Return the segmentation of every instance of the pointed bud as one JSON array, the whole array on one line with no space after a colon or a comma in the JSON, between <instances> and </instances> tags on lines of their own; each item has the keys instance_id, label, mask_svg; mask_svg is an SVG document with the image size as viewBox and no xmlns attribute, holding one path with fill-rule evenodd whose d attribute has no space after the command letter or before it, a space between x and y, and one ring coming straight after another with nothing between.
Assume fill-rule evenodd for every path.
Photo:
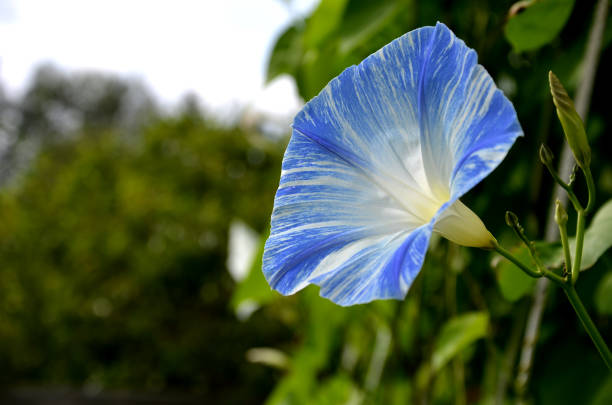
<instances>
[{"instance_id":1,"label":"pointed bud","mask_svg":"<svg viewBox=\"0 0 612 405\"><path fill-rule=\"evenodd\" d=\"M517 215L510 211L506 211L505 218L506 222L509 227L515 228L520 227L519 221Z\"/></svg>"},{"instance_id":2,"label":"pointed bud","mask_svg":"<svg viewBox=\"0 0 612 405\"><path fill-rule=\"evenodd\" d=\"M551 70L549 73L549 80L551 92L558 116L562 126L569 145L579 166L584 169L590 165L591 157L591 152L582 120L576 111L573 102L557 77Z\"/></svg>"},{"instance_id":3,"label":"pointed bud","mask_svg":"<svg viewBox=\"0 0 612 405\"><path fill-rule=\"evenodd\" d=\"M568 220L568 216L566 211L561 202L558 198L555 204L555 220L557 224L562 225L562 226L566 224Z\"/></svg>"},{"instance_id":4,"label":"pointed bud","mask_svg":"<svg viewBox=\"0 0 612 405\"><path fill-rule=\"evenodd\" d=\"M530 254L535 258L536 251L535 250L535 246L533 242L529 240L525 234L524 229L519 222L518 217L514 213L510 211L506 211L505 218L507 225L512 228L515 233L524 243L528 248L530 250Z\"/></svg>"},{"instance_id":5,"label":"pointed bud","mask_svg":"<svg viewBox=\"0 0 612 405\"><path fill-rule=\"evenodd\" d=\"M547 166L551 165L553 160L554 156L552 152L548 146L544 144L542 144L540 148L539 153L540 159L543 164Z\"/></svg>"}]
</instances>

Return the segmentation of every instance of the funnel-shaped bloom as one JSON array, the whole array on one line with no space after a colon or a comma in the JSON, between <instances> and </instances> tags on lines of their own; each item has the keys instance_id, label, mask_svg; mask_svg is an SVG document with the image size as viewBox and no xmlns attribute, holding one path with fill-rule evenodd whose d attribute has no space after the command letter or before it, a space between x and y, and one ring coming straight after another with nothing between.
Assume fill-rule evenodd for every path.
<instances>
[{"instance_id":1,"label":"funnel-shaped bloom","mask_svg":"<svg viewBox=\"0 0 612 405\"><path fill-rule=\"evenodd\" d=\"M295 118L292 136L284 157L279 188L276 195L271 223L271 233L264 251L263 270L270 285L283 294L291 294L312 283L321 286L320 294L341 305L350 305L385 298L403 298L421 268L432 231L465 246L492 247L494 240L477 216L464 205L458 199L486 176L500 163L515 140L522 132L513 107L482 66L477 64L477 54L439 22L435 27L424 27L407 33L333 79Z\"/></svg>"}]
</instances>

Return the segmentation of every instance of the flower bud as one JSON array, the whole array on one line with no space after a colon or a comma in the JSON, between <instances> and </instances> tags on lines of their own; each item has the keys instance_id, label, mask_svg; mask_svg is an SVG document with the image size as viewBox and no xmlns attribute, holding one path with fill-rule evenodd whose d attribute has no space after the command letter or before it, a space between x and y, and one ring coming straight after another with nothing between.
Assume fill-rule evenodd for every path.
<instances>
[{"instance_id":1,"label":"flower bud","mask_svg":"<svg viewBox=\"0 0 612 405\"><path fill-rule=\"evenodd\" d=\"M505 218L506 223L509 227L516 228L520 226L518 218L514 213L510 211L506 211Z\"/></svg>"},{"instance_id":2,"label":"flower bud","mask_svg":"<svg viewBox=\"0 0 612 405\"><path fill-rule=\"evenodd\" d=\"M550 70L549 75L549 80L551 92L558 116L562 126L568 143L572 151L577 163L582 169L586 169L590 165L591 157L591 152L583 123L581 118L575 109L574 104L562 84L554 73Z\"/></svg>"},{"instance_id":3,"label":"flower bud","mask_svg":"<svg viewBox=\"0 0 612 405\"><path fill-rule=\"evenodd\" d=\"M552 152L548 146L544 144L542 144L540 148L539 153L540 159L543 164L547 166L551 164L553 160L554 156Z\"/></svg>"},{"instance_id":4,"label":"flower bud","mask_svg":"<svg viewBox=\"0 0 612 405\"><path fill-rule=\"evenodd\" d=\"M566 211L561 202L558 198L555 204L555 217L554 217L557 224L562 225L562 226L566 224L568 220L568 216Z\"/></svg>"},{"instance_id":5,"label":"flower bud","mask_svg":"<svg viewBox=\"0 0 612 405\"><path fill-rule=\"evenodd\" d=\"M435 223L434 230L447 239L462 246L477 247L485 249L492 249L498 244L493 235L489 232L480 218L459 200L458 200L443 212Z\"/></svg>"}]
</instances>

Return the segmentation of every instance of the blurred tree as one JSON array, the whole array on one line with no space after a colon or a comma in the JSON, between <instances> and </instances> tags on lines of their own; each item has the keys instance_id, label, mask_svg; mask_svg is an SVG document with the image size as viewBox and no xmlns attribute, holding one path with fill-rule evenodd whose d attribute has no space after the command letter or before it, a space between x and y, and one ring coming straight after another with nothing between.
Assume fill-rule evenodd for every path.
<instances>
[{"instance_id":1,"label":"blurred tree","mask_svg":"<svg viewBox=\"0 0 612 405\"><path fill-rule=\"evenodd\" d=\"M287 334L279 323L272 323L263 315L250 323L238 324L228 306L233 283L225 268L227 231L231 218L238 217L260 231L265 228L280 166L278 146L255 134L248 134L238 129L218 127L191 110L178 117L150 122L140 137L127 142L115 132L88 130L88 135L46 144L18 185L4 190L0 197L0 337L1 383L88 384L100 387L192 391L209 398L236 403L259 403L270 387L270 372L243 362L247 347L273 342ZM115 109L110 102L108 114Z\"/></svg>"},{"instance_id":2,"label":"blurred tree","mask_svg":"<svg viewBox=\"0 0 612 405\"><path fill-rule=\"evenodd\" d=\"M4 181L19 169L26 166L29 161L36 153L40 144L51 143L86 134L92 134L104 129L120 130L123 134L132 134L157 113L157 108L153 99L148 90L139 82L133 79L124 79L110 75L89 72L68 74L51 65L42 65L36 71L29 86L22 97L15 100L0 97L0 115L3 126L4 145L0 148L0 182Z\"/></svg>"}]
</instances>

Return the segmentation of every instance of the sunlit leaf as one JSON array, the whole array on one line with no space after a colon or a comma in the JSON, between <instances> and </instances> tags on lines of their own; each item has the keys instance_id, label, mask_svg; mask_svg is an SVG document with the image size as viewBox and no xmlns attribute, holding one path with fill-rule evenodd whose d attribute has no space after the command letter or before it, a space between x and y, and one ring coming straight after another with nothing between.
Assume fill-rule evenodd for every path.
<instances>
[{"instance_id":1,"label":"sunlit leaf","mask_svg":"<svg viewBox=\"0 0 612 405\"><path fill-rule=\"evenodd\" d=\"M517 52L533 50L537 49L551 42L559 33L566 23L572 11L574 4L574 0L539 0L537 1L523 1L511 10L511 14L505 29L506 38Z\"/></svg>"},{"instance_id":2,"label":"sunlit leaf","mask_svg":"<svg viewBox=\"0 0 612 405\"><path fill-rule=\"evenodd\" d=\"M342 21L342 19L348 0L326 0L321 2L309 19L304 35L304 42L307 47L315 47L321 43L331 33L335 30Z\"/></svg>"}]
</instances>

